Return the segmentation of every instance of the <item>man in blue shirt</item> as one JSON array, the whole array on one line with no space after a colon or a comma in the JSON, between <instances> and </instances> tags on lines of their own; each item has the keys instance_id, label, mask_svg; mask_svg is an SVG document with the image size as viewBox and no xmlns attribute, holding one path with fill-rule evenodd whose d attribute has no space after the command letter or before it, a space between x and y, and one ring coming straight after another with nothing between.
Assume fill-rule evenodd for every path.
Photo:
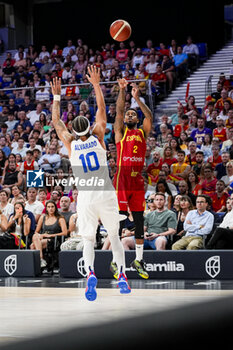
<instances>
[{"instance_id":1,"label":"man in blue shirt","mask_svg":"<svg viewBox=\"0 0 233 350\"><path fill-rule=\"evenodd\" d=\"M188 56L187 54L182 52L183 51L181 46L178 46L177 49L177 54L173 57L174 65L175 63L175 68L178 74L179 79L182 81L187 75L187 68Z\"/></svg>"},{"instance_id":2,"label":"man in blue shirt","mask_svg":"<svg viewBox=\"0 0 233 350\"><path fill-rule=\"evenodd\" d=\"M203 249L203 236L208 234L212 231L214 222L214 218L213 214L207 211L208 203L208 199L206 195L198 195L196 201L196 207L197 209L189 211L184 222L184 230L187 233L183 237L172 245L172 250L185 250L183 249L192 250Z\"/></svg>"}]
</instances>

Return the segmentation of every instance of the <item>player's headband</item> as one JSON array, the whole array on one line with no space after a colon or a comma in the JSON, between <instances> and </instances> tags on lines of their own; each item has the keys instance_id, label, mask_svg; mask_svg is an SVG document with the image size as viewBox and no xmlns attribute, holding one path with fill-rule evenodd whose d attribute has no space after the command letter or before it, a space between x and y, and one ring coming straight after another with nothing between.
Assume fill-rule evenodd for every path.
<instances>
[{"instance_id":1,"label":"player's headband","mask_svg":"<svg viewBox=\"0 0 233 350\"><path fill-rule=\"evenodd\" d=\"M87 127L84 131L80 132L75 131L73 127L73 129L74 133L78 136L84 136L89 132L90 128L90 120L89 122L88 118L84 117L87 121L88 122L88 126Z\"/></svg>"}]
</instances>

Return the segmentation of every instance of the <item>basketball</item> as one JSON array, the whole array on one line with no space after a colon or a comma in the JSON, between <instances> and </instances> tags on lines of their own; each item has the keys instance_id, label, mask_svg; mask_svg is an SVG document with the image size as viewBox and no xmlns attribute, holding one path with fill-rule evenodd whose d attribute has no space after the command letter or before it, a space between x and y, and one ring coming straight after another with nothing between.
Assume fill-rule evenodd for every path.
<instances>
[{"instance_id":1,"label":"basketball","mask_svg":"<svg viewBox=\"0 0 233 350\"><path fill-rule=\"evenodd\" d=\"M113 22L110 27L110 34L113 39L120 42L123 41L127 40L130 37L131 33L131 27L129 23L127 21L123 20L117 20Z\"/></svg>"}]
</instances>

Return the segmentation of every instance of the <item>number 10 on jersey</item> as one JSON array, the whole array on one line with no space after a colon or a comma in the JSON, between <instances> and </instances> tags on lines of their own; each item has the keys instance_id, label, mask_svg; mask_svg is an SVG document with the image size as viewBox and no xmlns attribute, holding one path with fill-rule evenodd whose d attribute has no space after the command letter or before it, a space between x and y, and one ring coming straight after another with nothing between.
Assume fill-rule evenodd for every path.
<instances>
[{"instance_id":1,"label":"number 10 on jersey","mask_svg":"<svg viewBox=\"0 0 233 350\"><path fill-rule=\"evenodd\" d=\"M83 154L80 155L79 158L81 160L84 172L85 173L87 173L89 171L95 171L99 169L100 167L100 166L96 152L92 151L94 152L90 152L85 155Z\"/></svg>"}]
</instances>

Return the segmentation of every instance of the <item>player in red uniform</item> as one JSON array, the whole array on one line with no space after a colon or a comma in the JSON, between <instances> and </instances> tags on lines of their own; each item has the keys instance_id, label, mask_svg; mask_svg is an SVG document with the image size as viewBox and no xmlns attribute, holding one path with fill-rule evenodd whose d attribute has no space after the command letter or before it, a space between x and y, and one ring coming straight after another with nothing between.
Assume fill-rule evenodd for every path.
<instances>
[{"instance_id":1,"label":"player in red uniform","mask_svg":"<svg viewBox=\"0 0 233 350\"><path fill-rule=\"evenodd\" d=\"M137 111L131 108L125 111L125 90L128 83L125 79L119 79L118 82L120 89L117 101L117 113L114 126L115 139L117 150L117 171L114 178L114 184L117 192L119 209L121 214L128 214L128 206L132 213L135 225L136 253L136 259L132 262L131 266L135 268L140 276L147 279L149 277L145 268L145 264L143 260L144 230L144 217L143 217L145 206L144 180L141 174L145 159L146 147L146 140L152 128L152 114L150 110L139 97L139 90L136 84L132 84L132 95L145 117L143 121L142 128L136 128L139 121ZM111 270L116 278L117 272L114 268L114 261L111 264Z\"/></svg>"}]
</instances>

